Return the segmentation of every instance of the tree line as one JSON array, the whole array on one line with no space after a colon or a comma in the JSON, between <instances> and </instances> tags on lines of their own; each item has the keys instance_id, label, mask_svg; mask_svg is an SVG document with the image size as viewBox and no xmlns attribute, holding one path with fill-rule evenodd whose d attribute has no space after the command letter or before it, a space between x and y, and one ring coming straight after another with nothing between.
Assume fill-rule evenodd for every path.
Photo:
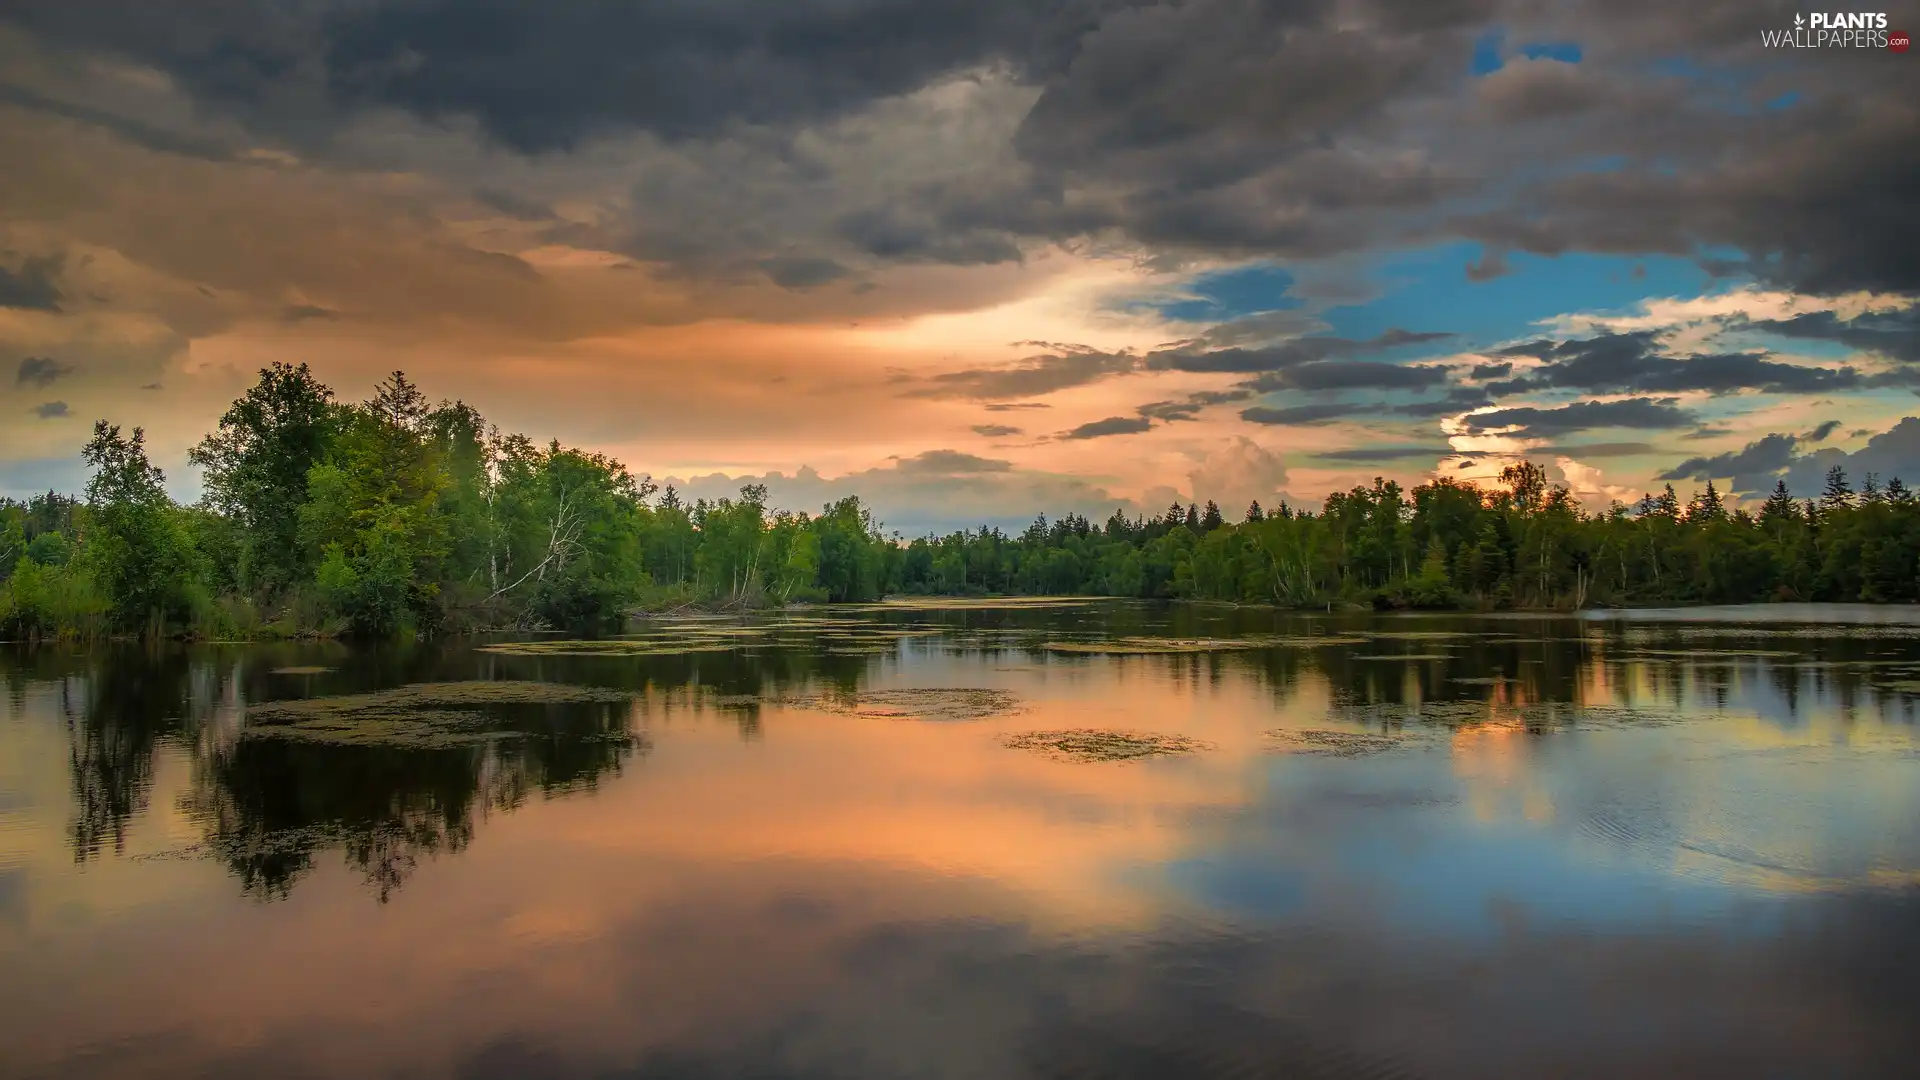
<instances>
[{"instance_id":1,"label":"tree line","mask_svg":"<svg viewBox=\"0 0 1920 1080\"><path fill-rule=\"evenodd\" d=\"M1155 518L1130 518L1118 511L1100 526L1078 516L1037 521L1017 538L986 530L915 540L903 547L898 586L906 592L1073 593L1149 598L1175 598L1306 607L1356 603L1390 609L1571 609L1579 607L1781 601L1891 602L1920 600L1920 504L1901 480L1867 475L1857 492L1842 468L1831 469L1818 499L1796 500L1782 480L1759 508L1731 507L1711 481L1684 504L1671 485L1630 505L1615 500L1605 512L1591 513L1533 462L1503 468L1497 488L1441 477L1407 490L1387 479L1328 496L1318 511L1250 504L1239 522L1228 522L1215 504L1172 506Z\"/></svg>"},{"instance_id":2,"label":"tree line","mask_svg":"<svg viewBox=\"0 0 1920 1080\"><path fill-rule=\"evenodd\" d=\"M203 473L203 499L177 505L146 453L143 432L98 422L82 455L92 474L82 498L50 492L24 501L0 500L0 632L16 637L122 634L242 637L344 634L364 636L581 625L632 609L873 600L887 594L1067 594L1313 606L1356 603L1391 608L1537 608L1802 599L1876 602L1920 600L1920 507L1904 483L1867 474L1857 490L1837 466L1816 499L1797 500L1782 482L1757 511L1730 506L1711 482L1683 505L1673 488L1593 514L1530 461L1505 468L1496 488L1441 477L1408 490L1387 479L1328 496L1319 509L1250 506L1233 522L1211 501L1146 516L1040 518L1017 536L989 527L909 540L888 535L856 496L811 514L772 509L764 486L743 486L738 498L687 501L601 454L501 432L463 401L433 403L399 371L361 403L343 403L303 365L272 364L189 455Z\"/></svg>"},{"instance_id":3,"label":"tree line","mask_svg":"<svg viewBox=\"0 0 1920 1080\"><path fill-rule=\"evenodd\" d=\"M618 614L630 607L866 600L882 595L890 547L866 507L849 497L814 515L773 510L763 487L748 486L737 499L683 501L605 455L501 432L463 401L432 403L402 372L396 372L365 402L343 403L303 365L273 364L188 455L203 474L204 497L193 506L174 503L146 452L143 433L98 421L82 456L92 472L82 499L50 493L0 506L0 630L15 636L194 634L219 637L292 636L311 633L380 636L483 628L572 626Z\"/></svg>"}]
</instances>

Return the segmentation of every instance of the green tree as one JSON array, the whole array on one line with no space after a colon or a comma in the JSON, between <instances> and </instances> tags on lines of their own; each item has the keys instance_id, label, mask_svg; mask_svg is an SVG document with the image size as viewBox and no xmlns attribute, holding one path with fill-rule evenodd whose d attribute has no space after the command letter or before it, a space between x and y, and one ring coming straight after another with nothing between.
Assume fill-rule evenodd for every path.
<instances>
[{"instance_id":1,"label":"green tree","mask_svg":"<svg viewBox=\"0 0 1920 1080\"><path fill-rule=\"evenodd\" d=\"M307 365L276 363L260 370L258 382L228 408L215 430L189 452L189 460L201 469L206 504L234 522L238 562L231 576L243 591L275 592L305 578L311 565L298 537L300 509L307 499L308 473L324 456L336 426L332 391L313 376Z\"/></svg>"},{"instance_id":2,"label":"green tree","mask_svg":"<svg viewBox=\"0 0 1920 1080\"><path fill-rule=\"evenodd\" d=\"M87 484L88 524L80 553L85 570L107 600L112 625L123 630L158 629L190 618L200 582L200 568L177 510L164 489L164 474L150 463L145 452L143 428L134 428L129 437L103 420L97 422L81 456L94 473Z\"/></svg>"}]
</instances>

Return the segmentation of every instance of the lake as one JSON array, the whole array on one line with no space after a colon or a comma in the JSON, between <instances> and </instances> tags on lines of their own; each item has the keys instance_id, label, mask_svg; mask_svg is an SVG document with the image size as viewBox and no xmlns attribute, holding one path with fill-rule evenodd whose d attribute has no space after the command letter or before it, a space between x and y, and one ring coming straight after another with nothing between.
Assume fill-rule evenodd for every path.
<instances>
[{"instance_id":1,"label":"lake","mask_svg":"<svg viewBox=\"0 0 1920 1080\"><path fill-rule=\"evenodd\" d=\"M622 639L485 638L368 648L328 643L0 650L0 1077L633 1078L1880 1077L1920 1070L1920 611L1810 607L1545 616L1326 615L1105 602L827 608L757 619L639 623Z\"/></svg>"}]
</instances>

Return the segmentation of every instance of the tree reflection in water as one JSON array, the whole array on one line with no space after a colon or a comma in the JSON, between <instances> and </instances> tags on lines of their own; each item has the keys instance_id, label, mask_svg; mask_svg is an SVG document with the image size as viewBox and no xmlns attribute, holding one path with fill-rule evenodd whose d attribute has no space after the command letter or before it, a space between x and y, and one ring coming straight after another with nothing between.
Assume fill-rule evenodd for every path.
<instances>
[{"instance_id":1,"label":"tree reflection in water","mask_svg":"<svg viewBox=\"0 0 1920 1080\"><path fill-rule=\"evenodd\" d=\"M191 853L213 857L231 869L246 893L264 899L282 899L330 851L338 851L383 903L428 859L464 850L487 813L512 811L529 801L591 789L651 747L644 734L633 731L630 703L479 705L489 720L485 741L437 747L343 744L273 737L245 726L245 702L372 690L415 682L484 679L593 682L646 699L664 714L705 708L716 696L730 701L724 714L748 741L759 736L759 699L805 686L853 689L866 665L861 658L808 655L661 657L612 669L544 659L480 658L457 646L441 651L411 646L335 654L336 673L287 679L287 650L173 647L22 651L5 656L0 674L18 698L30 683L54 683L67 730L74 814L69 837L76 862L126 852L128 825L147 810L154 786L156 753L168 747L191 761L190 780L176 807L202 828L202 840Z\"/></svg>"}]
</instances>

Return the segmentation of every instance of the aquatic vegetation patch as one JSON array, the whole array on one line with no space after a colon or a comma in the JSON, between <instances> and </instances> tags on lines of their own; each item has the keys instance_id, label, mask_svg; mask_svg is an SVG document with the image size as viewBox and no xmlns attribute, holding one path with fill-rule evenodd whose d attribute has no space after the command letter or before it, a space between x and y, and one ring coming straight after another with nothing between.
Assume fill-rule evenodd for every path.
<instances>
[{"instance_id":1,"label":"aquatic vegetation patch","mask_svg":"<svg viewBox=\"0 0 1920 1080\"><path fill-rule=\"evenodd\" d=\"M724 652L739 649L817 649L890 649L904 639L939 635L948 631L943 627L925 624L887 624L858 619L796 618L750 624L733 621L722 624L700 621L654 622L638 632L602 639L549 639L492 643L480 647L480 651L505 655L584 656L669 656Z\"/></svg>"},{"instance_id":2,"label":"aquatic vegetation patch","mask_svg":"<svg viewBox=\"0 0 1920 1080\"><path fill-rule=\"evenodd\" d=\"M1158 756L1183 754L1215 748L1212 744L1188 736L1088 728L1035 731L1014 734L1004 739L1002 744L1009 748L1038 752L1058 760L1077 762L1126 761Z\"/></svg>"},{"instance_id":3,"label":"aquatic vegetation patch","mask_svg":"<svg viewBox=\"0 0 1920 1080\"><path fill-rule=\"evenodd\" d=\"M1920 626L1904 624L1848 624L1836 623L1800 627L1766 628L1751 626L1691 627L1668 631L1672 636L1684 639L1749 638L1809 639L1824 640L1847 639L1852 640L1911 639L1920 638ZM1650 630L1645 641L1656 635Z\"/></svg>"},{"instance_id":4,"label":"aquatic vegetation patch","mask_svg":"<svg viewBox=\"0 0 1920 1080\"><path fill-rule=\"evenodd\" d=\"M424 747L456 746L517 737L524 734L504 727L499 717L480 710L487 706L617 703L632 700L631 692L559 683L500 681L472 681L445 683L413 684L377 692L269 702L247 708L245 736L335 743Z\"/></svg>"},{"instance_id":5,"label":"aquatic vegetation patch","mask_svg":"<svg viewBox=\"0 0 1920 1080\"><path fill-rule=\"evenodd\" d=\"M1021 710L1021 700L1011 692L989 688L886 688L844 693L826 692L806 697L780 700L778 704L866 718L939 721L969 721L1010 714Z\"/></svg>"},{"instance_id":6,"label":"aquatic vegetation patch","mask_svg":"<svg viewBox=\"0 0 1920 1080\"><path fill-rule=\"evenodd\" d=\"M1532 726L1564 726L1582 730L1600 730L1629 727L1669 726L1687 722L1689 715L1677 711L1653 710L1621 705L1544 703L1529 706L1521 711L1522 719Z\"/></svg>"},{"instance_id":7,"label":"aquatic vegetation patch","mask_svg":"<svg viewBox=\"0 0 1920 1080\"><path fill-rule=\"evenodd\" d=\"M1802 653L1792 650L1746 649L1673 649L1639 648L1630 653L1617 654L1620 659L1704 659L1800 657Z\"/></svg>"},{"instance_id":8,"label":"aquatic vegetation patch","mask_svg":"<svg viewBox=\"0 0 1920 1080\"><path fill-rule=\"evenodd\" d=\"M731 651L742 646L741 642L690 637L685 639L639 638L550 640L505 642L479 646L476 651L502 655L537 656L668 656Z\"/></svg>"},{"instance_id":9,"label":"aquatic vegetation patch","mask_svg":"<svg viewBox=\"0 0 1920 1080\"><path fill-rule=\"evenodd\" d=\"M1920 672L1920 663L1910 657L1840 660L1808 660L1797 662L1791 666L1797 669L1814 670L1856 670L1869 671L1875 669Z\"/></svg>"},{"instance_id":10,"label":"aquatic vegetation patch","mask_svg":"<svg viewBox=\"0 0 1920 1080\"><path fill-rule=\"evenodd\" d=\"M1328 719L1368 728L1397 728L1404 725L1435 725L1449 728L1484 722L1490 716L1490 707L1487 702L1446 700L1442 701L1427 701L1415 704L1400 703L1338 704L1327 711Z\"/></svg>"},{"instance_id":11,"label":"aquatic vegetation patch","mask_svg":"<svg viewBox=\"0 0 1920 1080\"><path fill-rule=\"evenodd\" d=\"M1284 752L1344 757L1356 757L1422 745L1427 740L1402 732L1390 733L1346 730L1277 728L1262 733L1280 745L1276 747Z\"/></svg>"},{"instance_id":12,"label":"aquatic vegetation patch","mask_svg":"<svg viewBox=\"0 0 1920 1080\"><path fill-rule=\"evenodd\" d=\"M1098 641L1050 641L1039 644L1038 648L1050 652L1093 655L1172 655L1235 651L1248 651L1272 648L1316 648L1368 644L1368 638L1351 636L1281 636L1265 635L1230 639L1127 637Z\"/></svg>"},{"instance_id":13,"label":"aquatic vegetation patch","mask_svg":"<svg viewBox=\"0 0 1920 1080\"><path fill-rule=\"evenodd\" d=\"M1687 722L1689 715L1678 711L1601 703L1583 704L1568 702L1537 703L1515 708L1480 701L1426 701L1418 704L1388 703L1338 705L1327 711L1330 720L1381 731L1396 732L1405 727L1425 726L1452 729L1489 724L1516 724L1535 729L1596 730L1669 725Z\"/></svg>"},{"instance_id":14,"label":"aquatic vegetation patch","mask_svg":"<svg viewBox=\"0 0 1920 1080\"><path fill-rule=\"evenodd\" d=\"M1028 608L1079 607L1102 602L1107 598L1058 596L1011 596L1007 597L947 597L897 598L878 602L835 605L833 610L842 611L953 610L1012 610Z\"/></svg>"}]
</instances>

